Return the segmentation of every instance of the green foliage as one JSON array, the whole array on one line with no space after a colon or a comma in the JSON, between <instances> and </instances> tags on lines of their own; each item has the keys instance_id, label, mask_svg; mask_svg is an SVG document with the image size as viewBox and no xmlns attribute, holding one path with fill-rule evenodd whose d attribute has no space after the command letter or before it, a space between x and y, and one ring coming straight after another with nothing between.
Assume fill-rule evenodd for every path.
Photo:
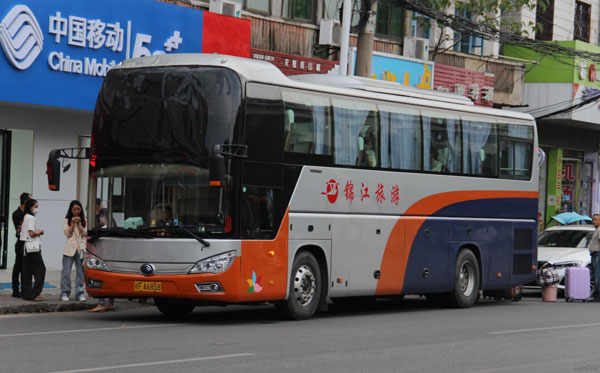
<instances>
[{"instance_id":1,"label":"green foliage","mask_svg":"<svg viewBox=\"0 0 600 373\"><path fill-rule=\"evenodd\" d=\"M477 22L490 27L498 28L501 26L508 27L513 32L519 34L525 33L525 23L511 21L504 18L498 17L498 14L505 14L519 11L523 9L528 9L532 11L536 9L537 0L468 0L464 1L442 0L421 0L420 3L429 8L440 10L448 9L453 3L458 14L469 13L478 16ZM546 7L548 0L539 0L541 6Z\"/></svg>"}]
</instances>

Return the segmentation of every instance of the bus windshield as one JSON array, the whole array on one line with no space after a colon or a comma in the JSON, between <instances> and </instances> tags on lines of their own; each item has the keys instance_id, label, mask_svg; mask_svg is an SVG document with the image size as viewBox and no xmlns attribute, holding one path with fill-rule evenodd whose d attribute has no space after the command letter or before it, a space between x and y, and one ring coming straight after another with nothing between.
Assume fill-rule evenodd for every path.
<instances>
[{"instance_id":1,"label":"bus windshield","mask_svg":"<svg viewBox=\"0 0 600 373\"><path fill-rule=\"evenodd\" d=\"M112 70L107 75L98 98L94 120L91 154L90 206L94 206L96 218L92 223L93 228L165 228L181 227L208 235L229 233L231 229L231 193L233 187L229 173L232 161L225 159L225 183L219 187L209 187L209 152L217 145L234 144L234 129L242 101L241 81L232 70L214 67L171 66L163 67Z\"/></svg>"},{"instance_id":2,"label":"bus windshield","mask_svg":"<svg viewBox=\"0 0 600 373\"><path fill-rule=\"evenodd\" d=\"M183 227L204 235L229 233L231 229L231 199L223 187L209 187L208 169L189 165L157 164L153 163L107 167L98 171L92 181L92 192L97 200L97 208L94 229L119 227L131 229L158 228L168 229L176 227Z\"/></svg>"}]
</instances>

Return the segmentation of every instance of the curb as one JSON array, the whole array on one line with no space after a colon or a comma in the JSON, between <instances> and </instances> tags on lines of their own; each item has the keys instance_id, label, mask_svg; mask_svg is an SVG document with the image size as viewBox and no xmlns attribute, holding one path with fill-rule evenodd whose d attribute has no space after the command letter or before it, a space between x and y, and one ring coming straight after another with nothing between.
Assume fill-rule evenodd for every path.
<instances>
[{"instance_id":1,"label":"curb","mask_svg":"<svg viewBox=\"0 0 600 373\"><path fill-rule=\"evenodd\" d=\"M60 312L87 310L95 307L95 304L85 303L66 303L62 304L58 303L47 303L43 302L32 304L23 304L4 307L0 307L0 315L26 313L37 313Z\"/></svg>"}]
</instances>

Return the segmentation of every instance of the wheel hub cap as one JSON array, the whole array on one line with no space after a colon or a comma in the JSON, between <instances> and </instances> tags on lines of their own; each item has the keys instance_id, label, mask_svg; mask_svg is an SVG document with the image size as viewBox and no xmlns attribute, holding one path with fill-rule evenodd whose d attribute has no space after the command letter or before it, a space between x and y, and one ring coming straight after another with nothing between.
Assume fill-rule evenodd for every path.
<instances>
[{"instance_id":1,"label":"wheel hub cap","mask_svg":"<svg viewBox=\"0 0 600 373\"><path fill-rule=\"evenodd\" d=\"M304 265L299 267L295 276L294 281L294 292L295 298L301 306L305 306L311 302L314 296L316 287L316 280L314 275L309 266Z\"/></svg>"}]
</instances>

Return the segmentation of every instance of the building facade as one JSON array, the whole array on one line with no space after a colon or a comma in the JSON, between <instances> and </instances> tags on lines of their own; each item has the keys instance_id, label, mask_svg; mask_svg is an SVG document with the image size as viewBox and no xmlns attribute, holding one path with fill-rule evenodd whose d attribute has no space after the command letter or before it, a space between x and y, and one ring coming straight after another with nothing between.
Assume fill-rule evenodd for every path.
<instances>
[{"instance_id":1,"label":"building facade","mask_svg":"<svg viewBox=\"0 0 600 373\"><path fill-rule=\"evenodd\" d=\"M552 223L552 217L559 212L572 211L589 215L600 212L600 202L598 198L598 152L600 141L600 110L598 103L600 85L596 77L596 66L600 60L598 25L600 10L599 1L563 1L549 0L545 6L523 14L524 19L534 20L540 27L529 34L541 45L536 48L526 48L512 45L503 47L505 54L525 61L527 68L525 79L524 101L525 107L521 110L531 113L537 120L540 146L546 152L546 159L540 169L540 194L538 215L541 229ZM548 53L543 46L545 42L561 47L561 52Z\"/></svg>"}]
</instances>

